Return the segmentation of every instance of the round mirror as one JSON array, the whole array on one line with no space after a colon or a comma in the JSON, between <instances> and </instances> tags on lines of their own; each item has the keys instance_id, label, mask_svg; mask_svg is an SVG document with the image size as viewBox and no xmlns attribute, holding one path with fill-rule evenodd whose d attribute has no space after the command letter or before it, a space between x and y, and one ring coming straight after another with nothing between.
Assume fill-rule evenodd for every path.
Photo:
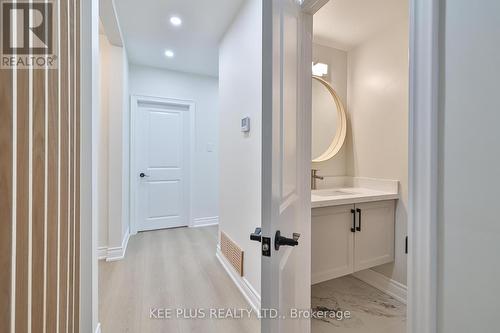
<instances>
[{"instance_id":1,"label":"round mirror","mask_svg":"<svg viewBox=\"0 0 500 333\"><path fill-rule=\"evenodd\" d=\"M312 76L312 155L313 157L312 162L321 162L332 158L339 152L345 140L347 128L347 122L345 110L340 99L331 85L326 81L320 77Z\"/></svg>"}]
</instances>

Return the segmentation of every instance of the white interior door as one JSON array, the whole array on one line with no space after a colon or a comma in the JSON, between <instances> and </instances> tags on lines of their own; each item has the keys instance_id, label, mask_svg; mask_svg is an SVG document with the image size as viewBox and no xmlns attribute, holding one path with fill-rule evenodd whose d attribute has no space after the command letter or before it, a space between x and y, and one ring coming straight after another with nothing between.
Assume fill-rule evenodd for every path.
<instances>
[{"instance_id":1,"label":"white interior door","mask_svg":"<svg viewBox=\"0 0 500 333\"><path fill-rule=\"evenodd\" d=\"M183 226L187 226L189 218L189 171L190 141L189 124L190 110L189 105L165 102L154 100L137 100L135 111L135 166L134 170L135 188L135 214L137 231L151 230Z\"/></svg>"},{"instance_id":2,"label":"white interior door","mask_svg":"<svg viewBox=\"0 0 500 333\"><path fill-rule=\"evenodd\" d=\"M308 318L292 319L293 309L306 310L310 308L311 268L311 249L310 245L311 233L310 177L311 145L311 88L312 16L302 11L299 1L290 0L263 1L263 123L262 208L263 212L262 225L262 235L270 237L272 243L270 257L262 255L262 309L278 309L279 318L265 318L261 321L263 333L306 333L310 331L310 322ZM283 237L292 238L294 233L300 234L297 246L282 246L277 250L275 237L278 230ZM263 250L265 245L263 237Z\"/></svg>"}]
</instances>

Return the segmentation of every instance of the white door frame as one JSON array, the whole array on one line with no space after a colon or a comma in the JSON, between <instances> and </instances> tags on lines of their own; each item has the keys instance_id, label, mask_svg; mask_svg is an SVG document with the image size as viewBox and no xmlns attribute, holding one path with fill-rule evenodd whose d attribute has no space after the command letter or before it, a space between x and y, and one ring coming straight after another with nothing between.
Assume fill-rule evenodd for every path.
<instances>
[{"instance_id":1,"label":"white door frame","mask_svg":"<svg viewBox=\"0 0 500 333\"><path fill-rule=\"evenodd\" d=\"M137 218L136 203L137 205L137 182L135 161L136 157L136 145L135 134L137 113L139 109L139 103L143 102L168 106L169 105L184 107L188 108L187 112L189 117L189 143L188 164L185 169L185 178L184 190L188 191L187 202L182 202L187 208L187 226L193 226L192 215L192 210L193 184L192 180L194 173L195 137L195 102L191 100L185 100L170 98L141 95L132 95L130 106L131 110L130 115L130 188L130 226L131 234L137 234L139 222Z\"/></svg>"},{"instance_id":2,"label":"white door frame","mask_svg":"<svg viewBox=\"0 0 500 333\"><path fill-rule=\"evenodd\" d=\"M410 73L409 174L409 227L408 288L408 333L436 333L437 327L437 205L438 115L439 47L438 43L439 29L439 0L410 0ZM92 126L91 118L98 112L98 93L95 82L99 63L98 58L98 1L82 1L81 20L82 43L81 52L82 73L81 78L81 151L81 227L81 287L80 324L81 332L92 332L97 325L97 226L94 209L92 202L95 202L95 172L91 171L92 152L98 143L91 140ZM314 13L328 0L303 0L303 6L306 11Z\"/></svg>"},{"instance_id":3,"label":"white door frame","mask_svg":"<svg viewBox=\"0 0 500 333\"><path fill-rule=\"evenodd\" d=\"M407 333L437 333L437 282L438 278L437 247L438 219L437 215L438 171L438 105L439 83L439 43L440 10L439 0L409 0L410 27L409 52L409 194L408 229L409 244L408 265Z\"/></svg>"},{"instance_id":4,"label":"white door frame","mask_svg":"<svg viewBox=\"0 0 500 333\"><path fill-rule=\"evenodd\" d=\"M80 49L80 68L81 72L80 81L80 131L81 135L80 142L80 281L79 332L94 332L99 328L98 323L98 266L97 245L98 241L97 204L97 143L93 124L97 119L99 112L99 68L99 0L89 0L80 2L80 38L81 42Z\"/></svg>"}]
</instances>

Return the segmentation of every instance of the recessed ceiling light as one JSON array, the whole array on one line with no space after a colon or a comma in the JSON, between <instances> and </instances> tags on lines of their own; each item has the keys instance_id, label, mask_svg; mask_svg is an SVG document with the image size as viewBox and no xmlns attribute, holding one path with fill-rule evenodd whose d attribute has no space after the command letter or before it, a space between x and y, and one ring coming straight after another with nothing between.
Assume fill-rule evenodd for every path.
<instances>
[{"instance_id":1,"label":"recessed ceiling light","mask_svg":"<svg viewBox=\"0 0 500 333\"><path fill-rule=\"evenodd\" d=\"M165 52L165 56L169 58L173 58L174 56L174 52L170 50L166 50Z\"/></svg>"},{"instance_id":2,"label":"recessed ceiling light","mask_svg":"<svg viewBox=\"0 0 500 333\"><path fill-rule=\"evenodd\" d=\"M183 23L182 22L181 18L180 18L176 16L172 16L170 19L170 23L174 26L179 26Z\"/></svg>"}]
</instances>

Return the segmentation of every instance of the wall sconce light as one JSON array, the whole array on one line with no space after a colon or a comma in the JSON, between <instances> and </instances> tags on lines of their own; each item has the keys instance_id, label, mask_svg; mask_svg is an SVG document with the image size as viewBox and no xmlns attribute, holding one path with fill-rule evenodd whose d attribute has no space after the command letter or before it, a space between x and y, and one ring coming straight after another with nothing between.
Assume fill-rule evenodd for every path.
<instances>
[{"instance_id":1,"label":"wall sconce light","mask_svg":"<svg viewBox=\"0 0 500 333\"><path fill-rule=\"evenodd\" d=\"M313 61L312 66L312 73L314 76L318 76L321 77L328 74L328 65L323 63L314 63Z\"/></svg>"}]
</instances>

